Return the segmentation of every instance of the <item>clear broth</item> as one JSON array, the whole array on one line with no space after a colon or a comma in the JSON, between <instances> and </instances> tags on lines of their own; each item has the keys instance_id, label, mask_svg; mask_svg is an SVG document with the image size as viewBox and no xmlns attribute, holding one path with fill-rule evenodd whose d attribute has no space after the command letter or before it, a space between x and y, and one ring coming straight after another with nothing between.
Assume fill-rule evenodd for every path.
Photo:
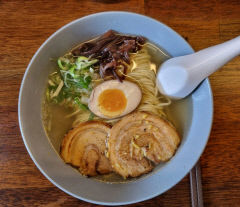
<instances>
[{"instance_id":1,"label":"clear broth","mask_svg":"<svg viewBox=\"0 0 240 207\"><path fill-rule=\"evenodd\" d=\"M59 155L62 140L67 132L72 128L72 124L74 120L74 117L68 118L66 116L73 112L73 111L62 106L47 103L44 99L42 110L44 126L50 141L55 149ZM165 111L167 115L169 121L173 123L179 134L181 138L185 135L183 133L185 128L189 125L190 117L189 111L189 107L191 107L191 102L187 99L179 101L172 101L170 106L165 107ZM147 47L149 53L151 57L151 68L155 69L157 70L162 63L171 57L169 54L162 49L149 42L144 46ZM138 178L129 178L125 180L119 175L115 173L104 175L100 175L90 178L104 182L113 183L117 183L130 182L135 180ZM160 168L163 165L159 165L154 171ZM140 177L144 177L148 175L144 175Z\"/></svg>"}]
</instances>

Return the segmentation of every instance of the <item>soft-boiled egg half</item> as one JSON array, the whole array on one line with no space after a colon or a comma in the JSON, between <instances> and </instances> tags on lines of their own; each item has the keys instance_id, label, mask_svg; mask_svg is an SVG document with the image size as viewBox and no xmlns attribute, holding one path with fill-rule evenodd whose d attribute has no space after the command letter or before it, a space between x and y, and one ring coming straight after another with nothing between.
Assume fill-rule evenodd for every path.
<instances>
[{"instance_id":1,"label":"soft-boiled egg half","mask_svg":"<svg viewBox=\"0 0 240 207\"><path fill-rule=\"evenodd\" d=\"M125 80L121 82L117 80L110 80L102 83L95 87L91 94L88 105L89 109L96 115L100 117L110 119L120 117L129 113L133 111L139 104L142 98L142 94L140 88L135 84L131 82Z\"/></svg>"}]
</instances>

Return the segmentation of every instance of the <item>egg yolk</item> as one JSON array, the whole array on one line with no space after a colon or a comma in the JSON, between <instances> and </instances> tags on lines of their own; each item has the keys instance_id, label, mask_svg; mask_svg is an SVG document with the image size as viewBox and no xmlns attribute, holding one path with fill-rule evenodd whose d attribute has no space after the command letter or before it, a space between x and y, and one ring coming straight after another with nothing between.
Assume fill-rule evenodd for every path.
<instances>
[{"instance_id":1,"label":"egg yolk","mask_svg":"<svg viewBox=\"0 0 240 207\"><path fill-rule=\"evenodd\" d=\"M109 89L105 90L99 95L98 102L100 109L103 114L107 116L113 116L118 115L122 113L126 107L127 103L127 100L124 93L121 90L117 89Z\"/></svg>"}]
</instances>

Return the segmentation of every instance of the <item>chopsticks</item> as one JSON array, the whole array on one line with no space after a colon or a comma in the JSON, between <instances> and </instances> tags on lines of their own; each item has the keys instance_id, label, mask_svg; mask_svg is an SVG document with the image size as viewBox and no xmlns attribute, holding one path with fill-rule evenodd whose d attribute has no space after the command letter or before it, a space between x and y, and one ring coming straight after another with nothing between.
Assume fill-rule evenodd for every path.
<instances>
[{"instance_id":1,"label":"chopsticks","mask_svg":"<svg viewBox=\"0 0 240 207\"><path fill-rule=\"evenodd\" d=\"M190 179L191 193L191 197L192 207L203 207L202 187L201 179L201 175L200 161L200 159L190 172Z\"/></svg>"}]
</instances>

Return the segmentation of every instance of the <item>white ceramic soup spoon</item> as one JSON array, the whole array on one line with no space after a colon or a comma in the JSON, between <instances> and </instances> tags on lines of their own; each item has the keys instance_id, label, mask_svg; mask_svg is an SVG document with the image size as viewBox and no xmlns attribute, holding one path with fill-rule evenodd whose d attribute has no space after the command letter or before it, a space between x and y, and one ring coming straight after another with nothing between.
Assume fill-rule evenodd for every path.
<instances>
[{"instance_id":1,"label":"white ceramic soup spoon","mask_svg":"<svg viewBox=\"0 0 240 207\"><path fill-rule=\"evenodd\" d=\"M160 68L158 72L156 81L158 89L161 93L174 99L182 99L188 95L198 86L201 81L213 73L220 68L229 61L235 57L240 54L240 36L235 38L224 43L201 50L195 53L189 55L172 58L163 63Z\"/></svg>"}]
</instances>

